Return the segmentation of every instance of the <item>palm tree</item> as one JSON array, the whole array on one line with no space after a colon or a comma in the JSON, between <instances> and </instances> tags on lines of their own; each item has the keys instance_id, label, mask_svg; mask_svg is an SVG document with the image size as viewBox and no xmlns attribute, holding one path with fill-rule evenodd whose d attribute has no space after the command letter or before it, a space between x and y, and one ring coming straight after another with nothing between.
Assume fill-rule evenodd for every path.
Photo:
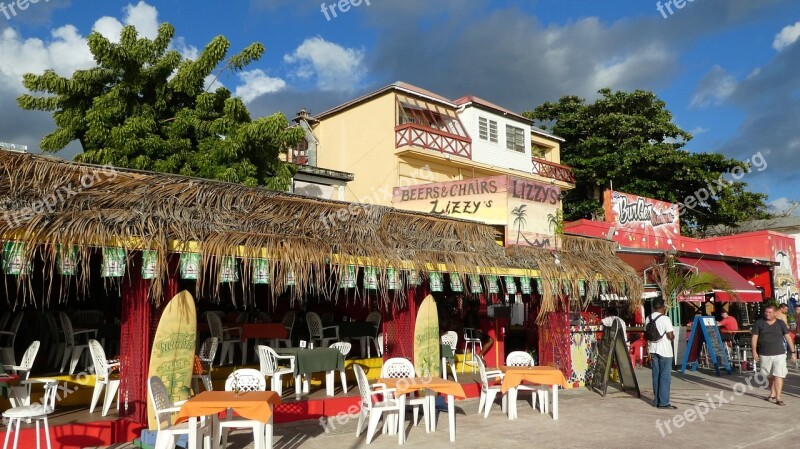
<instances>
[{"instance_id":1,"label":"palm tree","mask_svg":"<svg viewBox=\"0 0 800 449\"><path fill-rule=\"evenodd\" d=\"M526 213L525 208L526 210L527 205L521 205L514 208L511 213L515 216L513 224L518 226L518 233L516 243L518 246L521 233L521 228L527 225L526 218Z\"/></svg>"},{"instance_id":2,"label":"palm tree","mask_svg":"<svg viewBox=\"0 0 800 449\"><path fill-rule=\"evenodd\" d=\"M552 230L554 234L554 246L558 248L558 242L561 235L563 235L564 231L563 213L560 208L555 214L548 214L548 228Z\"/></svg>"},{"instance_id":3,"label":"palm tree","mask_svg":"<svg viewBox=\"0 0 800 449\"><path fill-rule=\"evenodd\" d=\"M676 262L674 254L668 254L664 262L653 266L652 279L659 288L663 296L667 308L671 308L679 296L686 297L715 290L722 290L734 297L738 297L727 280L714 273L708 272L692 271L689 266Z\"/></svg>"}]
</instances>

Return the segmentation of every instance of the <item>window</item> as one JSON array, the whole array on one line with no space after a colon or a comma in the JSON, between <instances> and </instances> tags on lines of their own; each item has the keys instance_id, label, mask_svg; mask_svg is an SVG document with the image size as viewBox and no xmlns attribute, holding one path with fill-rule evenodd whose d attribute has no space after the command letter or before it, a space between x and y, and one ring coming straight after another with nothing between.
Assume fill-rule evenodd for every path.
<instances>
[{"instance_id":1,"label":"window","mask_svg":"<svg viewBox=\"0 0 800 449\"><path fill-rule=\"evenodd\" d=\"M507 149L525 153L525 134L523 129L509 125L506 125L506 131Z\"/></svg>"},{"instance_id":2,"label":"window","mask_svg":"<svg viewBox=\"0 0 800 449\"><path fill-rule=\"evenodd\" d=\"M489 141L494 143L498 143L498 137L497 122L495 121L489 120L484 117L479 117L479 135L480 139Z\"/></svg>"}]
</instances>

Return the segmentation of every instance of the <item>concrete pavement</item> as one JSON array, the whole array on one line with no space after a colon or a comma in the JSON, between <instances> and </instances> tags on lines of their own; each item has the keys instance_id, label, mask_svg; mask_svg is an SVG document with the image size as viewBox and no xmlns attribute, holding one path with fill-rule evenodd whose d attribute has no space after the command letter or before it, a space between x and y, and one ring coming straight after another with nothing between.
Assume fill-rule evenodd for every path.
<instances>
[{"instance_id":1,"label":"concrete pavement","mask_svg":"<svg viewBox=\"0 0 800 449\"><path fill-rule=\"evenodd\" d=\"M643 398L610 387L607 396L603 397L586 389L562 390L559 395L559 421L530 408L530 395L521 395L518 404L519 419L511 421L501 412L499 397L488 419L477 413L478 403L476 399L456 402L457 441L450 445L446 413L440 413L436 433L426 434L424 424L412 428L408 412L405 447L440 447L491 448L527 446L532 445L545 448L638 448L650 446L740 448L781 445L796 442L800 436L800 377L796 371L791 370L784 389L785 407L764 401L768 391L759 387L766 381L761 376L735 374L718 377L708 372L673 372L671 400L678 410L657 409L651 406L652 394L651 373L648 368L636 370ZM339 424L334 417L327 434L318 420L275 425L275 448L352 448L365 446L366 431L358 438L354 437L357 418ZM245 433L231 435L227 449L252 448L252 435ZM397 437L378 433L369 446L376 448L397 448Z\"/></svg>"}]
</instances>

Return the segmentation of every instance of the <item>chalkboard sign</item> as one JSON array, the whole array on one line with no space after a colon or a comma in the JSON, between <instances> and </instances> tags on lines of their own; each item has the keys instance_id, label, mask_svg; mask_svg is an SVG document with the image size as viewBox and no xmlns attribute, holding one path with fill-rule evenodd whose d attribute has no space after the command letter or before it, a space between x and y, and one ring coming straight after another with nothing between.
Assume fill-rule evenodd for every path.
<instances>
[{"instance_id":1,"label":"chalkboard sign","mask_svg":"<svg viewBox=\"0 0 800 449\"><path fill-rule=\"evenodd\" d=\"M688 364L692 371L696 371L698 366L698 358L700 351L700 345L705 342L709 358L713 365L717 376L721 375L720 368L722 365L729 375L732 371L726 350L714 317L706 317L696 316L694 320L681 367L681 372L684 373Z\"/></svg>"},{"instance_id":2,"label":"chalkboard sign","mask_svg":"<svg viewBox=\"0 0 800 449\"><path fill-rule=\"evenodd\" d=\"M591 389L605 396L610 378L611 366L615 363L619 370L621 385L623 391L627 388L635 388L638 397L640 397L640 391L631 360L628 353L624 333L620 327L618 321L615 320L612 326L604 328L602 340L598 343L592 370Z\"/></svg>"}]
</instances>

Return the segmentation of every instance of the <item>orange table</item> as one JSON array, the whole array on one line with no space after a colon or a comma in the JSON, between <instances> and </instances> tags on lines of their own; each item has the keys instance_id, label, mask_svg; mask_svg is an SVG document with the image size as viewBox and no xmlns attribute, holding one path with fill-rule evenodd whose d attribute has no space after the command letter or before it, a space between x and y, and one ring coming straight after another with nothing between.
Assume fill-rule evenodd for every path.
<instances>
[{"instance_id":1,"label":"orange table","mask_svg":"<svg viewBox=\"0 0 800 449\"><path fill-rule=\"evenodd\" d=\"M504 374L501 390L504 394L507 392L511 393L508 399L509 407L509 419L516 419L516 398L517 388L523 381L552 386L553 419L558 420L558 387L567 388L567 382L562 372L557 368L546 366L516 367L502 366L499 368Z\"/></svg>"},{"instance_id":2,"label":"orange table","mask_svg":"<svg viewBox=\"0 0 800 449\"><path fill-rule=\"evenodd\" d=\"M376 382L385 384L389 388L396 388L396 394L399 398L401 403L399 421L402 427L405 417L405 398L407 394L422 390L439 393L447 395L449 429L451 442L455 442L455 424L454 397L467 398L462 385L457 382L437 377L427 378L381 378ZM428 398L427 409L425 413L426 423L426 430L435 431L436 420L435 419L435 399L436 395L427 393L426 398ZM401 445L405 442L405 433L401 428L399 440Z\"/></svg>"},{"instance_id":3,"label":"orange table","mask_svg":"<svg viewBox=\"0 0 800 449\"><path fill-rule=\"evenodd\" d=\"M235 392L223 391L205 391L188 400L182 405L175 423L189 421L189 427L194 430L197 426L197 418L211 415L216 420L219 413L230 408L244 418L258 421L264 424L264 434L266 438L266 447L272 447L272 436L273 406L281 403L278 394L271 391L242 393L236 397ZM190 432L188 448L197 448L196 432ZM213 441L217 441L217 435L213 435Z\"/></svg>"}]
</instances>

